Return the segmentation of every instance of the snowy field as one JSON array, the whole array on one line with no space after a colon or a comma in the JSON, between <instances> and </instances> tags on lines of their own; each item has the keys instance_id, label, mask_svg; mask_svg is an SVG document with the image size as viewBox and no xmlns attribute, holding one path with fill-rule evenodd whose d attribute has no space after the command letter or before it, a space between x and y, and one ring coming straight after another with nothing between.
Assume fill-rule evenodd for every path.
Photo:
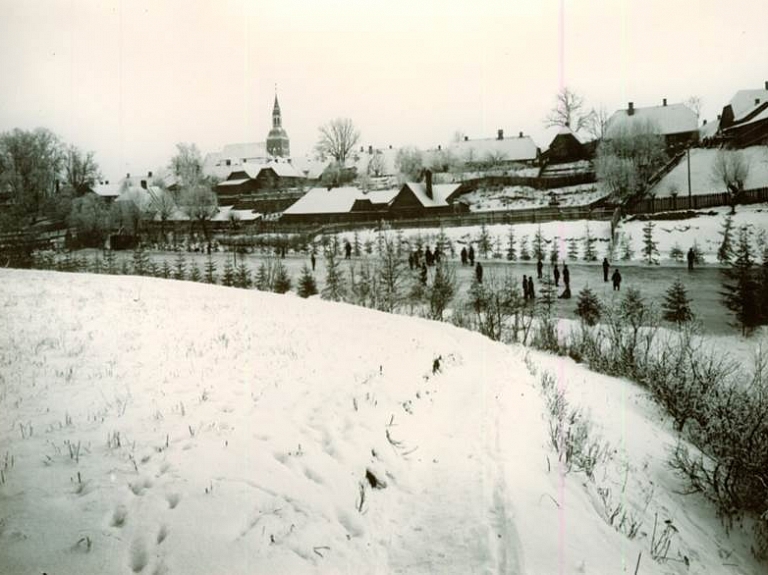
<instances>
[{"instance_id":1,"label":"snowy field","mask_svg":"<svg viewBox=\"0 0 768 575\"><path fill-rule=\"evenodd\" d=\"M427 573L746 574L764 573L765 566L752 562L747 534L736 524L727 536L711 507L699 497L680 495L683 486L664 463L675 440L668 424L639 388L627 382L591 373L571 361L496 343L451 326L315 300L168 280L0 270L0 406L3 415L0 427L0 573L182 573L186 575L218 573ZM549 444L546 410L538 381L544 370L551 372L570 403L591 413L594 436L605 442L607 455L591 479L576 470L566 471Z\"/></svg>"},{"instance_id":2,"label":"snowy field","mask_svg":"<svg viewBox=\"0 0 768 575\"><path fill-rule=\"evenodd\" d=\"M608 194L600 190L598 184L579 184L581 185L570 186L548 190L541 190L526 186L509 186L499 190L478 190L462 195L461 199L469 203L471 211L476 212L495 210L515 210L540 208L549 206L551 198L556 198L560 206L586 206L608 195Z\"/></svg>"},{"instance_id":3,"label":"snowy field","mask_svg":"<svg viewBox=\"0 0 768 575\"><path fill-rule=\"evenodd\" d=\"M555 242L561 260L567 255L571 240L575 240L580 260L583 255L587 230L595 240L595 249L600 260L609 255L610 237L610 221L576 220L506 225L500 224L486 226L493 252L504 259L508 245L510 229L514 230L519 256L521 241L526 241L530 252L534 237L540 229L545 243L545 252L550 255ZM655 221L654 240L658 245L660 263L670 263L669 253L676 243L685 252L696 242L707 264L717 264L717 251L721 241L720 233L726 216L730 210L729 206L702 210L696 218L663 220ZM768 203L737 206L737 212L733 219L734 230L743 225L750 226L757 250L759 232L768 233ZM619 245L624 239L630 243L632 255L629 261L643 262L643 220L628 221L624 220L618 226ZM482 230L480 225L459 227L444 227L441 232L454 244L455 250L460 251L461 247L473 244L476 251ZM389 234L400 233L403 239L413 242L420 240L434 248L442 229L436 228L413 228L397 232L388 230ZM371 229L358 231L358 240L375 242L378 231ZM338 234L342 241L354 241L355 232L345 232ZM609 261L620 260L622 254L618 251Z\"/></svg>"},{"instance_id":4,"label":"snowy field","mask_svg":"<svg viewBox=\"0 0 768 575\"><path fill-rule=\"evenodd\" d=\"M724 185L719 181L713 178L712 169L718 150L714 149L693 148L690 152L691 194L696 195L724 192ZM741 150L747 160L749 167L749 174L745 182L745 189L759 188L768 186L768 146L754 146ZM688 163L685 157L649 191L659 197L670 197L675 190L679 196L688 196Z\"/></svg>"}]
</instances>

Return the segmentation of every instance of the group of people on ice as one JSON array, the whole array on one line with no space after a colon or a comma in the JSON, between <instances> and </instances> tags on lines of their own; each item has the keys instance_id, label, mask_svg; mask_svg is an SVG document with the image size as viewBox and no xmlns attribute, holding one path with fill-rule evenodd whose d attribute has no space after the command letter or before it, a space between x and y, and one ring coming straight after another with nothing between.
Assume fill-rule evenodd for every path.
<instances>
[{"instance_id":1,"label":"group of people on ice","mask_svg":"<svg viewBox=\"0 0 768 575\"><path fill-rule=\"evenodd\" d=\"M442 253L439 246L435 246L434 252L428 247L422 252L421 247L409 254L408 259L409 269L411 270L421 268L425 266L430 267L440 263L442 255Z\"/></svg>"}]
</instances>

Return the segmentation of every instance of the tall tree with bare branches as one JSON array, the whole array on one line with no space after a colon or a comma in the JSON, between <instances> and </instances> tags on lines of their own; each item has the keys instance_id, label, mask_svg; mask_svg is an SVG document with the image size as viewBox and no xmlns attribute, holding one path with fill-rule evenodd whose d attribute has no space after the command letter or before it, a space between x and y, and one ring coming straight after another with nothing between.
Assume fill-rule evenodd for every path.
<instances>
[{"instance_id":1,"label":"tall tree with bare branches","mask_svg":"<svg viewBox=\"0 0 768 575\"><path fill-rule=\"evenodd\" d=\"M546 127L567 126L571 128L574 132L578 132L586 127L588 115L583 113L584 107L584 98L567 87L564 87L557 93L555 106L551 109L544 121Z\"/></svg>"},{"instance_id":2,"label":"tall tree with bare branches","mask_svg":"<svg viewBox=\"0 0 768 575\"><path fill-rule=\"evenodd\" d=\"M711 177L713 182L724 184L729 197L731 208L731 214L735 213L736 205L740 199L743 193L746 180L749 174L750 168L748 158L739 150L719 150L713 163Z\"/></svg>"},{"instance_id":3,"label":"tall tree with bare branches","mask_svg":"<svg viewBox=\"0 0 768 575\"><path fill-rule=\"evenodd\" d=\"M605 136L608 122L610 116L608 111L603 104L596 108L593 107L587 115L585 121L584 130L595 140L600 140Z\"/></svg>"},{"instance_id":4,"label":"tall tree with bare branches","mask_svg":"<svg viewBox=\"0 0 768 575\"><path fill-rule=\"evenodd\" d=\"M319 128L320 136L315 149L323 156L330 156L343 165L349 153L359 141L360 137L360 132L355 126L352 120L348 118L337 118Z\"/></svg>"}]
</instances>

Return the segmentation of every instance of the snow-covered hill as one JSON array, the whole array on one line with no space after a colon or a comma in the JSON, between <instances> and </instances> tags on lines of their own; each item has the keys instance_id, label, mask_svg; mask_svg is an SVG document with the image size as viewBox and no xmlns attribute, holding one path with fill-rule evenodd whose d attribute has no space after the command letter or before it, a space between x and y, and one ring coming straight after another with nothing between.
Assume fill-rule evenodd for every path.
<instances>
[{"instance_id":1,"label":"snow-covered hill","mask_svg":"<svg viewBox=\"0 0 768 575\"><path fill-rule=\"evenodd\" d=\"M315 300L165 280L0 270L0 495L0 573L174 573L193 574L314 573L607 573L759 573L748 551L749 538L736 526L727 537L710 507L701 499L674 493L682 487L665 465L666 449L676 441L640 389L626 382L594 374L568 361L496 343L452 326ZM551 372L570 403L592 412L593 433L610 447L591 480L576 470L567 473L549 444L549 422L538 379L544 371Z\"/></svg>"}]
</instances>

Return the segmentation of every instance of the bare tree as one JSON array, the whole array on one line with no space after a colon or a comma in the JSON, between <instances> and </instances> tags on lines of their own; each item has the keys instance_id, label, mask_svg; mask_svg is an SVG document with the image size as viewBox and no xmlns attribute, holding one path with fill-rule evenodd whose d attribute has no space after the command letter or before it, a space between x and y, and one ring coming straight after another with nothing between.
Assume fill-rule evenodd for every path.
<instances>
[{"instance_id":1,"label":"bare tree","mask_svg":"<svg viewBox=\"0 0 768 575\"><path fill-rule=\"evenodd\" d=\"M170 165L171 172L180 180L180 188L195 186L201 182L204 178L202 170L203 161L202 156L196 144L192 143L179 143L176 145L177 153L171 158Z\"/></svg>"},{"instance_id":2,"label":"bare tree","mask_svg":"<svg viewBox=\"0 0 768 575\"><path fill-rule=\"evenodd\" d=\"M100 176L100 172L94 156L94 152L83 152L73 145L66 147L64 169L65 181L77 195L81 195L88 191L91 186L93 186Z\"/></svg>"},{"instance_id":3,"label":"bare tree","mask_svg":"<svg viewBox=\"0 0 768 575\"><path fill-rule=\"evenodd\" d=\"M586 122L587 116L583 114L584 104L584 98L567 87L563 87L556 96L556 104L550 111L545 119L545 127L564 126L569 126L575 133L586 127Z\"/></svg>"},{"instance_id":4,"label":"bare tree","mask_svg":"<svg viewBox=\"0 0 768 575\"><path fill-rule=\"evenodd\" d=\"M198 223L205 238L208 239L208 232L207 223L218 211L217 195L206 184L202 183L200 184L183 188L181 196L181 208L194 224L194 221Z\"/></svg>"},{"instance_id":5,"label":"bare tree","mask_svg":"<svg viewBox=\"0 0 768 575\"><path fill-rule=\"evenodd\" d=\"M692 96L686 100L685 105L691 109L695 113L697 118L697 123L700 118L700 115L702 107L702 99L697 96Z\"/></svg>"},{"instance_id":6,"label":"bare tree","mask_svg":"<svg viewBox=\"0 0 768 575\"><path fill-rule=\"evenodd\" d=\"M610 116L608 111L603 104L596 108L592 108L586 117L584 127L587 133L595 140L601 140L605 135L608 122Z\"/></svg>"},{"instance_id":7,"label":"bare tree","mask_svg":"<svg viewBox=\"0 0 768 575\"><path fill-rule=\"evenodd\" d=\"M749 174L750 168L748 159L740 150L719 150L713 163L711 177L713 183L724 184L729 197L731 208L731 214L735 213L736 205L740 200L744 190L745 182Z\"/></svg>"},{"instance_id":8,"label":"bare tree","mask_svg":"<svg viewBox=\"0 0 768 575\"><path fill-rule=\"evenodd\" d=\"M377 151L372 155L370 159L367 167L367 171L370 176L379 177L383 175L386 169L386 164L382 153Z\"/></svg>"},{"instance_id":9,"label":"bare tree","mask_svg":"<svg viewBox=\"0 0 768 575\"><path fill-rule=\"evenodd\" d=\"M331 156L340 164L344 163L349 153L359 141L360 137L360 133L350 118L337 118L319 128L320 136L315 149L323 156Z\"/></svg>"},{"instance_id":10,"label":"bare tree","mask_svg":"<svg viewBox=\"0 0 768 575\"><path fill-rule=\"evenodd\" d=\"M54 200L58 188L57 184L64 164L64 146L56 135L44 128L39 128L33 131L26 131L18 129L0 135L0 189L9 190L13 198L13 204L20 214L29 217L33 224L50 200Z\"/></svg>"}]
</instances>

